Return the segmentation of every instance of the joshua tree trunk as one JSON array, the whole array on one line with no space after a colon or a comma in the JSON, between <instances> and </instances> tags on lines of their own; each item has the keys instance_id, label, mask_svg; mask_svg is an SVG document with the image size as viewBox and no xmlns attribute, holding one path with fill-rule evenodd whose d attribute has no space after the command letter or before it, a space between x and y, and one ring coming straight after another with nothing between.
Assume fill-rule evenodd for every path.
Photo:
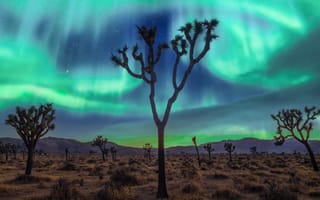
<instances>
[{"instance_id":1,"label":"joshua tree trunk","mask_svg":"<svg viewBox=\"0 0 320 200\"><path fill-rule=\"evenodd\" d=\"M211 160L211 150L209 150L208 154L209 152L209 160Z\"/></svg>"},{"instance_id":2,"label":"joshua tree trunk","mask_svg":"<svg viewBox=\"0 0 320 200\"><path fill-rule=\"evenodd\" d=\"M101 150L103 161L105 161L105 153L103 149L101 147L100 151Z\"/></svg>"},{"instance_id":3,"label":"joshua tree trunk","mask_svg":"<svg viewBox=\"0 0 320 200\"><path fill-rule=\"evenodd\" d=\"M168 198L167 190L166 185L165 167L165 163L164 144L164 130L165 126L163 125L158 125L158 187L157 198Z\"/></svg>"},{"instance_id":4,"label":"joshua tree trunk","mask_svg":"<svg viewBox=\"0 0 320 200\"><path fill-rule=\"evenodd\" d=\"M232 162L232 159L231 152L229 152L229 161Z\"/></svg>"},{"instance_id":5,"label":"joshua tree trunk","mask_svg":"<svg viewBox=\"0 0 320 200\"><path fill-rule=\"evenodd\" d=\"M31 175L32 166L33 164L33 158L34 152L33 148L28 148L28 154L26 166L25 175Z\"/></svg>"},{"instance_id":6,"label":"joshua tree trunk","mask_svg":"<svg viewBox=\"0 0 320 200\"><path fill-rule=\"evenodd\" d=\"M197 145L195 144L196 151L197 153L198 165L201 166L200 156L199 153Z\"/></svg>"},{"instance_id":7,"label":"joshua tree trunk","mask_svg":"<svg viewBox=\"0 0 320 200\"><path fill-rule=\"evenodd\" d=\"M310 158L314 171L319 171L319 169L316 161L312 150L308 142L303 142L303 143L307 149L308 153L310 157Z\"/></svg>"}]
</instances>

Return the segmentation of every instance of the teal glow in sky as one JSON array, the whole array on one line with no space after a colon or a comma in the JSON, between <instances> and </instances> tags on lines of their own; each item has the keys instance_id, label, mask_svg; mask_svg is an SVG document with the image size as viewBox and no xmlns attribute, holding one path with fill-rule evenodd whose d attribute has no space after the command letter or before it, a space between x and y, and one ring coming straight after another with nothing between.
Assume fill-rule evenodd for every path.
<instances>
[{"instance_id":1,"label":"teal glow in sky","mask_svg":"<svg viewBox=\"0 0 320 200\"><path fill-rule=\"evenodd\" d=\"M132 45L141 41L136 34L136 25L158 25L159 42L168 42L176 34L179 27L190 21L217 18L220 22L217 32L219 39L212 44L212 49L196 68L184 90L174 106L173 111L179 113L191 109L212 109L235 104L239 101L252 102L252 98L260 97L260 104L255 101L249 109L258 114L261 107L266 104L268 95L277 93L282 102L274 102L273 112L287 105L302 107L310 102L320 107L320 97L314 92L320 84L319 77L320 72L319 59L320 53L318 41L320 34L320 4L313 0L249 0L245 1L225 0L156 1L110 0L0 0L0 115L2 119L18 105L26 105L53 102L57 110L57 129L52 134L56 136L71 137L84 140L92 138L97 134L103 134L115 141L129 145L138 145L133 138L147 138L153 142L156 135L151 119L151 114L148 98L148 88L140 81L132 78L124 71L114 66L110 60L110 54L125 44ZM269 115L253 124L241 122L233 123L229 121L233 114L228 110L228 118L221 117L218 125L209 120L218 116L207 116L203 120L208 122L201 126L188 123L189 117L181 118L181 126L186 126L186 131L171 124L168 131L169 145L179 145L188 144L188 138L197 134L202 142L221 139L221 135L231 138L251 137L264 138L272 137L273 126L268 121ZM157 102L161 104L172 93L169 83L172 63L169 55L161 61L161 79L158 84ZM303 87L297 100L282 98L288 90ZM13 131L0 124L0 136L14 136ZM79 123L86 127L78 131L74 126ZM148 127L141 131L131 131L138 127ZM241 113L242 107L237 107Z\"/></svg>"}]
</instances>

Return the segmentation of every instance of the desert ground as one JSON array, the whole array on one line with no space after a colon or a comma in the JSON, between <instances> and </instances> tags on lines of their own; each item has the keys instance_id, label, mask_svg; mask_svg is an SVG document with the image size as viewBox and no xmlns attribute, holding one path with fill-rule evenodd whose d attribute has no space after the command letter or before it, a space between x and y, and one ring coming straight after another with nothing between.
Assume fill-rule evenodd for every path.
<instances>
[{"instance_id":1,"label":"desert ground","mask_svg":"<svg viewBox=\"0 0 320 200\"><path fill-rule=\"evenodd\" d=\"M313 200L320 199L320 172L314 172L309 162L307 155L279 154L273 155L247 155L243 154L233 155L233 159L230 163L226 154L213 154L211 161L207 155L201 155L202 163L199 167L196 155L180 154L182 155L167 155L166 159L167 187L170 199L175 200L225 199L230 200L247 199L258 200L256 199L269 200L277 199L286 200L300 199L305 200L311 199ZM155 199L157 188L157 163L156 156L151 157L151 161L141 155L119 155L116 161L112 161L110 155L104 163L98 154L96 155L72 155L67 162L64 155L58 155L36 156L32 173L32 178L26 180L21 176L24 172L25 162L20 154L17 159L11 158L7 161L2 157L0 168L0 199L10 200L21 199L31 200L50 199L124 199L128 200ZM316 159L320 161L320 157L318 154Z\"/></svg>"}]
</instances>

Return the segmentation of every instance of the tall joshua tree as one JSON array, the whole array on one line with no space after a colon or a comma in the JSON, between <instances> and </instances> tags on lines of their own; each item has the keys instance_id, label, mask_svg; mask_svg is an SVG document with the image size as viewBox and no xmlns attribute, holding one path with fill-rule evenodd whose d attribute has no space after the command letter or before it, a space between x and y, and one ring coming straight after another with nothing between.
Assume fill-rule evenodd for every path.
<instances>
[{"instance_id":1,"label":"tall joshua tree","mask_svg":"<svg viewBox=\"0 0 320 200\"><path fill-rule=\"evenodd\" d=\"M37 143L40 138L47 134L49 130L53 130L55 127L54 121L55 117L55 111L52 104L46 104L44 105L40 105L37 109L34 105L29 108L24 108L16 107L16 114L9 114L5 122L5 123L15 128L17 133L22 139L27 149L28 153L27 161L26 166L25 175L29 176L31 173L33 162L33 156L35 149Z\"/></svg>"},{"instance_id":2,"label":"tall joshua tree","mask_svg":"<svg viewBox=\"0 0 320 200\"><path fill-rule=\"evenodd\" d=\"M305 113L298 109L284 109L280 111L275 115L271 115L272 119L276 121L277 125L277 129L276 136L274 136L275 141L275 145L282 145L285 141L287 139L291 137L303 144L306 148L310 157L311 161L314 171L320 171L316 161L312 150L308 142L313 125L312 121L317 119L316 118L320 113L320 109L316 110L316 107L305 107L304 110ZM286 133L282 132L286 129Z\"/></svg>"},{"instance_id":3,"label":"tall joshua tree","mask_svg":"<svg viewBox=\"0 0 320 200\"><path fill-rule=\"evenodd\" d=\"M157 27L147 28L143 26L138 28L138 32L147 48L146 55L139 51L139 48L137 44L133 47L132 52L133 60L140 64L139 70L133 69L129 64L129 60L127 54L128 47L125 46L117 51L121 56L116 56L112 54L111 58L114 63L126 70L129 74L135 78L143 80L150 88L149 99L153 116L153 119L157 127L158 135L158 172L158 185L157 198L166 198L168 197L166 185L165 170L164 137L165 129L170 115L171 109L179 94L183 89L187 80L193 69L207 53L209 51L211 42L219 36L213 33L219 22L215 19L209 21L206 20L201 22L188 23L179 29L182 35L178 35L172 40L170 46L166 43L159 43L155 49L155 42L157 34ZM161 57L163 50L171 48L175 55L175 57L172 69L172 83L173 91L172 95L168 98L165 109L162 117L159 116L155 100L157 75L155 68ZM187 56L188 62L186 70L183 72L181 80L178 80L178 66L183 56ZM201 36L204 36L204 42L197 45ZM199 51L196 51L202 43L203 44Z\"/></svg>"},{"instance_id":4,"label":"tall joshua tree","mask_svg":"<svg viewBox=\"0 0 320 200\"><path fill-rule=\"evenodd\" d=\"M104 162L105 160L106 148L106 144L108 140L107 138L102 138L104 137L100 135L98 136L93 140L92 145L92 146L96 146L100 149L102 156Z\"/></svg>"}]
</instances>

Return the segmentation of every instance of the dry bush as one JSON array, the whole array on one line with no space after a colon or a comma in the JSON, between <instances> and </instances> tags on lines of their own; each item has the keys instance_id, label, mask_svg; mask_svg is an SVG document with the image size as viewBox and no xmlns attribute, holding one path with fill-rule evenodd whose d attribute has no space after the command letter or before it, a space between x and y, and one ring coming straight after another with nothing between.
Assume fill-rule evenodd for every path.
<instances>
[{"instance_id":1,"label":"dry bush","mask_svg":"<svg viewBox=\"0 0 320 200\"><path fill-rule=\"evenodd\" d=\"M88 164L92 164L97 162L96 159L88 159L87 162Z\"/></svg>"},{"instance_id":2,"label":"dry bush","mask_svg":"<svg viewBox=\"0 0 320 200\"><path fill-rule=\"evenodd\" d=\"M77 170L77 166L74 164L69 162L65 162L62 167L58 168L60 169L58 170L69 171Z\"/></svg>"},{"instance_id":3,"label":"dry bush","mask_svg":"<svg viewBox=\"0 0 320 200\"><path fill-rule=\"evenodd\" d=\"M123 168L119 169L118 169L113 172L110 177L110 184L118 188L120 188L124 186L129 186L138 185L139 183L139 182L136 176L128 172L128 170L126 170Z\"/></svg>"},{"instance_id":4,"label":"dry bush","mask_svg":"<svg viewBox=\"0 0 320 200\"><path fill-rule=\"evenodd\" d=\"M129 200L134 199L131 195L129 190L127 187L117 188L114 187L109 185L108 183L105 184L107 185L100 190L99 190L95 198L97 200Z\"/></svg>"},{"instance_id":5,"label":"dry bush","mask_svg":"<svg viewBox=\"0 0 320 200\"><path fill-rule=\"evenodd\" d=\"M228 179L229 177L226 173L220 172L216 172L213 174L208 174L206 177L209 179L218 179L219 180Z\"/></svg>"},{"instance_id":6,"label":"dry bush","mask_svg":"<svg viewBox=\"0 0 320 200\"><path fill-rule=\"evenodd\" d=\"M51 179L47 177L34 176L28 175L22 175L18 174L14 179L7 182L7 183L12 184L25 184L34 183L38 183L42 181L47 182L51 181Z\"/></svg>"},{"instance_id":7,"label":"dry bush","mask_svg":"<svg viewBox=\"0 0 320 200\"><path fill-rule=\"evenodd\" d=\"M212 194L212 198L214 199L223 200L237 200L241 199L241 196L239 192L235 190L233 190L229 188L223 188L225 189L220 189L216 191Z\"/></svg>"},{"instance_id":8,"label":"dry bush","mask_svg":"<svg viewBox=\"0 0 320 200\"><path fill-rule=\"evenodd\" d=\"M17 191L17 189L13 187L8 185L0 184L0 198L6 198L4 197L14 196Z\"/></svg>"},{"instance_id":9,"label":"dry bush","mask_svg":"<svg viewBox=\"0 0 320 200\"><path fill-rule=\"evenodd\" d=\"M308 193L309 196L320 199L320 188L313 188L309 190Z\"/></svg>"},{"instance_id":10,"label":"dry bush","mask_svg":"<svg viewBox=\"0 0 320 200\"><path fill-rule=\"evenodd\" d=\"M57 184L53 186L51 193L46 199L51 200L80 200L85 198L81 198L81 196L78 191L74 188L71 189L70 185L71 184L67 182L66 179L60 178L57 183Z\"/></svg>"},{"instance_id":11,"label":"dry bush","mask_svg":"<svg viewBox=\"0 0 320 200\"><path fill-rule=\"evenodd\" d=\"M100 176L98 177L103 176L102 171L103 173L103 167L101 166L95 166L95 167L90 169L88 175L91 176Z\"/></svg>"},{"instance_id":12,"label":"dry bush","mask_svg":"<svg viewBox=\"0 0 320 200\"><path fill-rule=\"evenodd\" d=\"M184 185L181 190L183 192L181 193L188 194L194 194L199 192L199 186L194 184L195 183L188 183Z\"/></svg>"},{"instance_id":13,"label":"dry bush","mask_svg":"<svg viewBox=\"0 0 320 200\"><path fill-rule=\"evenodd\" d=\"M274 181L265 181L265 189L260 195L261 200L298 200L297 195L290 191L289 188L280 186Z\"/></svg>"}]
</instances>

